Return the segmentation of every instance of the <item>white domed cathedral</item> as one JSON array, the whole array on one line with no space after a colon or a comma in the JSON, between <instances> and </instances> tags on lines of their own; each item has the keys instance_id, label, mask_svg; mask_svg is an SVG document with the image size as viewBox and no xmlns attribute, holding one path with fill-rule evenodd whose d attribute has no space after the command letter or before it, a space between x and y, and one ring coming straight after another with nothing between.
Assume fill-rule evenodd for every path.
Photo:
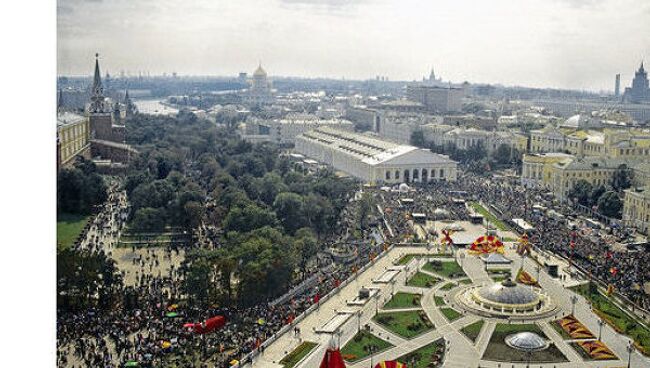
<instances>
[{"instance_id":1,"label":"white domed cathedral","mask_svg":"<svg viewBox=\"0 0 650 368\"><path fill-rule=\"evenodd\" d=\"M252 80L250 88L248 92L248 97L249 103L253 106L265 104L272 102L271 84L268 78L266 71L262 67L261 62L260 62L257 69L254 71Z\"/></svg>"}]
</instances>

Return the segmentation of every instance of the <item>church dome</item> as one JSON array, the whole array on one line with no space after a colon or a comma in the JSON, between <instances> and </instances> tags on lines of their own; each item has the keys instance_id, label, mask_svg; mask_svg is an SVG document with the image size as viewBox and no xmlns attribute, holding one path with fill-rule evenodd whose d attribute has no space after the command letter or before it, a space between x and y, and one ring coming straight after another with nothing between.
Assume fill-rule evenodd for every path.
<instances>
[{"instance_id":1,"label":"church dome","mask_svg":"<svg viewBox=\"0 0 650 368\"><path fill-rule=\"evenodd\" d=\"M267 75L267 73L265 71L261 66L261 63L255 71L254 70L253 76L256 77L266 77Z\"/></svg>"},{"instance_id":2,"label":"church dome","mask_svg":"<svg viewBox=\"0 0 650 368\"><path fill-rule=\"evenodd\" d=\"M492 302L511 305L516 304L526 304L538 302L538 295L529 287L517 284L508 279L507 279L502 282L486 286L478 290L478 296Z\"/></svg>"},{"instance_id":3,"label":"church dome","mask_svg":"<svg viewBox=\"0 0 650 368\"><path fill-rule=\"evenodd\" d=\"M548 347L548 342L544 339L535 333L531 332L520 332L506 337L505 341L507 345L513 348L529 352L542 350Z\"/></svg>"}]
</instances>

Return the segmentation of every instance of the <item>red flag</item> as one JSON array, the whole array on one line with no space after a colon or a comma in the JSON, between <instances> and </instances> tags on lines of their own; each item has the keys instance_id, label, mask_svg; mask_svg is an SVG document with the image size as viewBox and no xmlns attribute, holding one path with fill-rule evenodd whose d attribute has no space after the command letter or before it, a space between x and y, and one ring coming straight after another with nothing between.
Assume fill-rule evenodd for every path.
<instances>
[{"instance_id":1,"label":"red flag","mask_svg":"<svg viewBox=\"0 0 650 368\"><path fill-rule=\"evenodd\" d=\"M612 252L610 251L606 251L605 256L606 259L611 259L612 257Z\"/></svg>"},{"instance_id":2,"label":"red flag","mask_svg":"<svg viewBox=\"0 0 650 368\"><path fill-rule=\"evenodd\" d=\"M255 345L256 350L261 344L261 339L260 341L259 336L256 340Z\"/></svg>"},{"instance_id":3,"label":"red flag","mask_svg":"<svg viewBox=\"0 0 650 368\"><path fill-rule=\"evenodd\" d=\"M575 248L575 243L572 239L570 243L570 248L573 249Z\"/></svg>"},{"instance_id":4,"label":"red flag","mask_svg":"<svg viewBox=\"0 0 650 368\"><path fill-rule=\"evenodd\" d=\"M313 298L313 303L316 304L319 302L320 298L320 297L319 293L316 293Z\"/></svg>"},{"instance_id":5,"label":"red flag","mask_svg":"<svg viewBox=\"0 0 650 368\"><path fill-rule=\"evenodd\" d=\"M338 279L335 279L334 281L335 287L339 287L341 283L342 282Z\"/></svg>"},{"instance_id":6,"label":"red flag","mask_svg":"<svg viewBox=\"0 0 650 368\"><path fill-rule=\"evenodd\" d=\"M294 314L290 314L287 319L287 324L291 324L294 320L295 318Z\"/></svg>"}]
</instances>

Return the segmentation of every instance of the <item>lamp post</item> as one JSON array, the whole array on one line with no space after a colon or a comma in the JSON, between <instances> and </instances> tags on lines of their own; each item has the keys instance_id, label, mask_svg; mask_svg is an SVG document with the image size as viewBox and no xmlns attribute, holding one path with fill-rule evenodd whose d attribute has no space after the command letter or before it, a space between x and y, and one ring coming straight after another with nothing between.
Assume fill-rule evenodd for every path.
<instances>
[{"instance_id":1,"label":"lamp post","mask_svg":"<svg viewBox=\"0 0 650 368\"><path fill-rule=\"evenodd\" d=\"M540 280L541 272L541 268L538 264L538 266L536 266L537 278L538 283Z\"/></svg>"},{"instance_id":2,"label":"lamp post","mask_svg":"<svg viewBox=\"0 0 650 368\"><path fill-rule=\"evenodd\" d=\"M395 279L392 279L391 282L391 298L394 294L394 291Z\"/></svg>"},{"instance_id":3,"label":"lamp post","mask_svg":"<svg viewBox=\"0 0 650 368\"><path fill-rule=\"evenodd\" d=\"M575 306L578 300L577 296L575 295L573 295L570 300L571 300L572 306L572 315L575 315Z\"/></svg>"},{"instance_id":4,"label":"lamp post","mask_svg":"<svg viewBox=\"0 0 650 368\"><path fill-rule=\"evenodd\" d=\"M370 368L373 368L373 361L375 349L375 347L376 346L372 345L368 347L370 354Z\"/></svg>"},{"instance_id":5,"label":"lamp post","mask_svg":"<svg viewBox=\"0 0 650 368\"><path fill-rule=\"evenodd\" d=\"M375 314L378 314L378 302L380 295L379 291L377 290L374 296L375 302Z\"/></svg>"},{"instance_id":6,"label":"lamp post","mask_svg":"<svg viewBox=\"0 0 650 368\"><path fill-rule=\"evenodd\" d=\"M633 342L628 342L627 350L628 352L628 361L627 368L630 368L631 366L631 357L632 352L634 349L632 343Z\"/></svg>"},{"instance_id":7,"label":"lamp post","mask_svg":"<svg viewBox=\"0 0 650 368\"><path fill-rule=\"evenodd\" d=\"M361 309L357 312L358 324L358 333L360 333L361 329L361 321L362 313L363 313Z\"/></svg>"},{"instance_id":8,"label":"lamp post","mask_svg":"<svg viewBox=\"0 0 650 368\"><path fill-rule=\"evenodd\" d=\"M603 329L604 321L601 319L598 320L599 328L598 340L601 341L602 334L602 327Z\"/></svg>"}]
</instances>

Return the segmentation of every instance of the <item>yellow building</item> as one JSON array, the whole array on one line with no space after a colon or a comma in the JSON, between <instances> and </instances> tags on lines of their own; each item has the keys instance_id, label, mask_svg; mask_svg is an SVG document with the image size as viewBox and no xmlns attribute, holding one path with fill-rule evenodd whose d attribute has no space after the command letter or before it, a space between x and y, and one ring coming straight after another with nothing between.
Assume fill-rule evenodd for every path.
<instances>
[{"instance_id":1,"label":"yellow building","mask_svg":"<svg viewBox=\"0 0 650 368\"><path fill-rule=\"evenodd\" d=\"M650 226L650 186L646 186L647 187L632 188L625 191L624 205L623 210L623 221L627 226L636 227L638 231L647 235L649 234Z\"/></svg>"},{"instance_id":2,"label":"yellow building","mask_svg":"<svg viewBox=\"0 0 650 368\"><path fill-rule=\"evenodd\" d=\"M556 196L562 200L566 199L568 193L575 185L579 181L584 180L589 183L594 187L609 185L613 177L614 172L625 162L621 160L598 157L586 157L582 158L576 158L563 162L559 162L552 165L549 170L551 176L549 189L553 191Z\"/></svg>"},{"instance_id":3,"label":"yellow building","mask_svg":"<svg viewBox=\"0 0 650 368\"><path fill-rule=\"evenodd\" d=\"M564 162L569 162L575 158L573 155L562 153L552 152L550 153L540 153L524 154L522 160L522 172L521 181L523 186L530 187L546 187L550 188L552 181L553 164Z\"/></svg>"},{"instance_id":4,"label":"yellow building","mask_svg":"<svg viewBox=\"0 0 650 368\"><path fill-rule=\"evenodd\" d=\"M65 167L71 164L76 156L88 152L90 141L89 121L87 117L69 112L60 112L57 116L57 167Z\"/></svg>"}]
</instances>

